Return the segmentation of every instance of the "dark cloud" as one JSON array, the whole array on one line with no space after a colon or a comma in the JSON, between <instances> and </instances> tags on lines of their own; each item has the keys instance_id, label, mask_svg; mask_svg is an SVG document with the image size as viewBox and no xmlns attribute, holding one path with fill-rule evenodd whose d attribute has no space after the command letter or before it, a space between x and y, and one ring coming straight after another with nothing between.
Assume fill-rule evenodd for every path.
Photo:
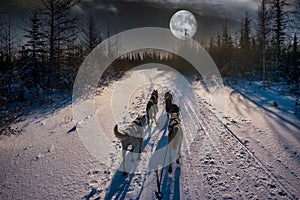
<instances>
[{"instance_id":1,"label":"dark cloud","mask_svg":"<svg viewBox=\"0 0 300 200\"><path fill-rule=\"evenodd\" d=\"M115 4L124 3L134 3L142 5L149 7L153 7L165 9L176 9L174 10L183 9L187 9L201 16L213 16L221 18L227 18L230 20L235 20L240 21L240 18L243 17L245 12L254 13L257 9L257 4L258 6L257 0L113 0L109 1L105 0L100 1L94 0L82 0L83 4L85 2L96 5L99 4L111 3Z\"/></svg>"},{"instance_id":2,"label":"dark cloud","mask_svg":"<svg viewBox=\"0 0 300 200\"><path fill-rule=\"evenodd\" d=\"M118 31L118 32L134 28L143 27L160 27L169 28L169 22L173 14L180 9L186 9L191 11L196 17L198 24L198 30L195 36L196 39L210 37L211 35L216 36L217 33L221 31L225 17L228 20L229 28L234 28L238 29L241 19L244 15L245 11L247 11L255 17L255 14L257 6L255 0L81 0L79 4L73 8L75 13L81 16L83 27L85 24L87 13L92 13L96 19L102 32L103 37L107 37L107 27L110 26L110 35ZM6 10L11 13L12 17L16 23L20 23L21 19L25 19L29 17L29 9L38 7L38 0L13 0L9 1L5 0L0 0L1 7L0 9Z\"/></svg>"},{"instance_id":3,"label":"dark cloud","mask_svg":"<svg viewBox=\"0 0 300 200\"><path fill-rule=\"evenodd\" d=\"M191 11L197 18L199 28L196 37L201 37L206 38L212 35L214 36L221 31L223 25L226 17L228 22L229 28L238 29L240 21L245 15L246 11L255 18L258 3L254 0L99 0L81 0L80 8L84 12L90 11L94 12L101 24L110 24L111 28L116 29L117 27L119 31L146 26L153 26L169 28L169 21L172 15L177 11L181 9L186 9Z\"/></svg>"}]
</instances>

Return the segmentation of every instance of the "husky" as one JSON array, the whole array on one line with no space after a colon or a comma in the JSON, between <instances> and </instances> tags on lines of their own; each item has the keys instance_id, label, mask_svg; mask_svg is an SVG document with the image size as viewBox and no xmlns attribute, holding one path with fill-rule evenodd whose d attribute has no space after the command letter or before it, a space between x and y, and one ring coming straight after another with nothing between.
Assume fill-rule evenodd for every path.
<instances>
[{"instance_id":1,"label":"husky","mask_svg":"<svg viewBox=\"0 0 300 200\"><path fill-rule=\"evenodd\" d=\"M131 161L134 162L134 158L133 153L137 146L139 146L139 151L138 158L136 159L140 160L141 158L142 146L143 144L144 128L146 124L146 117L145 115L141 116L139 115L123 132L118 130L118 125L116 124L114 128L114 133L117 138L121 140L122 150L122 156L123 158L122 163L123 171L123 175L127 175L125 163L125 157L126 151L130 151L131 153ZM131 146L131 149L129 149L129 146Z\"/></svg>"},{"instance_id":2,"label":"husky","mask_svg":"<svg viewBox=\"0 0 300 200\"><path fill-rule=\"evenodd\" d=\"M179 116L179 108L177 105L178 112L172 112L168 121L168 143L169 159L169 163L170 163L168 171L170 173L172 173L172 155L175 153L177 157L176 159L176 163L179 164L179 160L181 156L181 147L183 138L183 134L180 117Z\"/></svg>"},{"instance_id":3,"label":"husky","mask_svg":"<svg viewBox=\"0 0 300 200\"><path fill-rule=\"evenodd\" d=\"M173 102L173 97L170 91L167 91L165 94L165 100L164 98L165 108L166 112L168 116L168 120L169 119L169 115L172 113L179 113L179 107L175 104Z\"/></svg>"},{"instance_id":4,"label":"husky","mask_svg":"<svg viewBox=\"0 0 300 200\"><path fill-rule=\"evenodd\" d=\"M149 125L151 120L153 122L154 119L156 125L157 125L156 116L158 112L158 105L157 107L158 101L158 91L154 89L151 95L150 99L147 104L146 108L147 120L147 124Z\"/></svg>"},{"instance_id":5,"label":"husky","mask_svg":"<svg viewBox=\"0 0 300 200\"><path fill-rule=\"evenodd\" d=\"M165 93L164 100L166 107L167 110L167 105L172 103L173 99L173 97L171 91L168 91Z\"/></svg>"}]
</instances>

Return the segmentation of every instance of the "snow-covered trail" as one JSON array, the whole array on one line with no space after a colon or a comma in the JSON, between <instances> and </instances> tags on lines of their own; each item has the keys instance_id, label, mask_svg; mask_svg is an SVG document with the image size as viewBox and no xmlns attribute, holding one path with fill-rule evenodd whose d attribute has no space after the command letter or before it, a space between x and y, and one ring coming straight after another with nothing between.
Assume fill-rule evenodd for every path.
<instances>
[{"instance_id":1,"label":"snow-covered trail","mask_svg":"<svg viewBox=\"0 0 300 200\"><path fill-rule=\"evenodd\" d=\"M245 90L241 93L237 88L235 90L226 86L227 111L222 120L216 118L215 125L219 124L226 131L222 131L222 134L226 133L227 136L238 143L229 148L229 153L233 148L239 146L248 154L254 159L257 164L255 167L260 166L258 169L262 170L277 186L268 185L278 189L277 193L282 199L282 196L294 199L299 197L300 193L299 191L300 159L299 155L300 147L300 130L298 126L299 122L299 117L292 114L293 106L286 103L289 99L283 99L279 101L280 97L275 94L271 95L265 91L250 90ZM200 106L207 105L201 109L201 116L210 115L214 117L212 113L213 108L209 104L209 96L205 91L202 84L196 84L195 87L200 99ZM283 111L272 107L271 103L274 99L280 103L281 107L286 107ZM280 198L275 196L276 192L270 192L270 198ZM213 141L223 140L225 137L215 137ZM221 142L219 146L222 150L226 142ZM248 175L253 163L244 169L249 170ZM261 104L262 99L269 104ZM212 131L210 135L213 136L217 131ZM261 197L266 197L264 193L260 193ZM260 188L262 184L253 185ZM239 162L242 160L238 154ZM237 170L240 166L232 168ZM289 195L281 192L286 191ZM203 109L208 111L203 113ZM279 120L283 118L287 120Z\"/></svg>"},{"instance_id":2,"label":"snow-covered trail","mask_svg":"<svg viewBox=\"0 0 300 200\"><path fill-rule=\"evenodd\" d=\"M164 123L166 119L162 102L165 89L170 88L175 96L175 102L180 105L185 134L185 146L180 165L173 163L173 173L169 174L164 170L162 182L162 189L165 199L298 199L300 195L298 188L300 188L299 130L291 128L284 123L280 123L269 116L267 111L263 112L246 98L242 100L240 94L232 94L232 89L226 88L229 110L220 120L215 114L216 110L210 106L210 96L199 82L194 83L190 90L176 81L179 77L174 72L160 68L130 70L121 80L102 90L101 95L96 96L96 116L104 132L116 150L109 157L116 162L113 168L108 167L92 156L81 141L77 131L69 132L77 121L72 121L72 106L68 106L46 116L29 116L25 121L12 125L24 130L22 135L18 136L5 137L0 140L0 163L1 168L0 177L0 199L155 199L154 193L156 189L156 175L152 170L148 173L144 171L145 167L150 166L149 159L157 149L163 147L167 141ZM112 129L115 123L119 124L121 128L125 128L136 115L143 112L153 88L159 88L159 109L158 118L160 123L157 127L154 123L145 129L146 135L144 142L143 157L142 161L136 163L137 167L137 172L124 177L120 171L115 170L119 163L121 155L119 140L113 135ZM133 79L138 79L149 83L135 87L132 91L126 91L127 87L121 88ZM266 127L259 117L269 121L276 125L273 132L270 126ZM299 124L299 119L290 117L294 124ZM78 128L79 131L84 128L85 122L82 122ZM111 104L117 109L112 114ZM175 94L185 94L180 96Z\"/></svg>"},{"instance_id":3,"label":"snow-covered trail","mask_svg":"<svg viewBox=\"0 0 300 200\"><path fill-rule=\"evenodd\" d=\"M274 199L293 199L300 196L297 189L299 185L298 170L299 161L293 157L290 162L285 164L279 162L271 153L265 146L271 145L274 139L267 141L261 145L259 140L253 141L254 134L260 130L255 123L241 117L237 117L239 111L232 109L221 119L217 118L209 104L210 96L206 92L202 85L194 84L194 93L197 94L198 105L181 102L181 110L184 110L183 118L193 120L185 120L184 127L196 126L194 138L189 144L189 148L186 149L181 165L176 165L173 175L168 175L165 169L162 184L162 191L167 199L174 199L181 198L185 199L204 198L242 199L249 199L256 198L263 199L267 198ZM123 186L122 182L114 181L109 187L111 192L106 197L110 198L114 197L119 198L120 190L124 197L131 198L154 199L153 191L157 191L156 184L156 176L154 172L146 174L140 173L125 180L129 189L127 193L123 187L114 187L115 185ZM151 92L148 86L134 91L133 97L130 102L133 106L128 108L132 117L145 106ZM144 149L147 151L158 143L159 138L162 138L162 131L152 135L151 140ZM169 74L165 74L154 81L157 85L161 84L160 79L175 78ZM142 71L133 71L127 78L141 76ZM158 73L154 70L145 71L149 76ZM164 86L168 88L175 88L171 81L169 86L166 81ZM280 149L274 149L275 154L285 153ZM246 100L241 105L241 107L252 104ZM299 140L295 140L290 146L296 145ZM164 95L160 93L160 101ZM150 86L156 88L154 84ZM233 101L228 101L229 105ZM122 85L122 81L118 84Z\"/></svg>"}]
</instances>

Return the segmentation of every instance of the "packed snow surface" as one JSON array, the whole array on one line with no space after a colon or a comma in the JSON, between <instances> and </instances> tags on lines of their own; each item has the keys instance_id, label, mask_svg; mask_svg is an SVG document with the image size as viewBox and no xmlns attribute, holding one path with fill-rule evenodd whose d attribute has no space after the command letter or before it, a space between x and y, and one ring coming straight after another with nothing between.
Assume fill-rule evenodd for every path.
<instances>
[{"instance_id":1,"label":"packed snow surface","mask_svg":"<svg viewBox=\"0 0 300 200\"><path fill-rule=\"evenodd\" d=\"M166 67L155 65L129 70L121 79L102 89L95 97L95 112L88 116L73 117L72 105L63 106L46 114L42 109L27 116L21 121L10 125L12 129L23 130L21 135L2 136L0 140L0 199L155 199L154 191L157 191L156 174L153 169L164 169L150 162L155 153L165 147L167 142L166 119L163 102L164 93L168 88L173 92L175 104L179 104L185 137L180 164L173 163L173 171L170 175L167 170L163 170L161 190L166 199L300 199L300 131L299 114L294 114L293 98L284 96L275 91L263 90L256 85L239 84L225 86L226 111L214 107L212 97L208 91L204 82L190 78L190 84L177 72ZM122 176L122 172L118 171L121 161L120 141L113 135L113 126L118 123L122 131L139 114L143 114L153 89L159 89L159 103L158 124L153 123L146 127L142 160L134 162L135 170L127 176ZM101 130L95 130L96 126L89 122L96 119ZM93 138L89 131L96 131ZM273 104L274 100L279 104L276 108ZM96 156L95 152L105 156ZM83 136L86 130L86 137Z\"/></svg>"}]
</instances>

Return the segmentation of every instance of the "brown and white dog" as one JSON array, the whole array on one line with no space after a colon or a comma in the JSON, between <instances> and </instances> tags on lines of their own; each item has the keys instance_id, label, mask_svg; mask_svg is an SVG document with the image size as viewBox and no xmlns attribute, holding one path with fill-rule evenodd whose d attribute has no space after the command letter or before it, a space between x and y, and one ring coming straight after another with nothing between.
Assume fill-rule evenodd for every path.
<instances>
[{"instance_id":1,"label":"brown and white dog","mask_svg":"<svg viewBox=\"0 0 300 200\"><path fill-rule=\"evenodd\" d=\"M138 159L141 159L141 155L143 142L144 132L144 128L146 124L146 117L145 115L141 116L140 115L123 131L119 131L117 123L114 128L114 133L117 138L121 140L122 150L122 156L123 158L122 163L123 171L123 175L125 175L128 173L126 172L125 159L126 151L130 151L131 153L131 160L133 163L134 159L133 153L135 149L139 146L139 150ZM132 147L129 149L130 145Z\"/></svg>"}]
</instances>

